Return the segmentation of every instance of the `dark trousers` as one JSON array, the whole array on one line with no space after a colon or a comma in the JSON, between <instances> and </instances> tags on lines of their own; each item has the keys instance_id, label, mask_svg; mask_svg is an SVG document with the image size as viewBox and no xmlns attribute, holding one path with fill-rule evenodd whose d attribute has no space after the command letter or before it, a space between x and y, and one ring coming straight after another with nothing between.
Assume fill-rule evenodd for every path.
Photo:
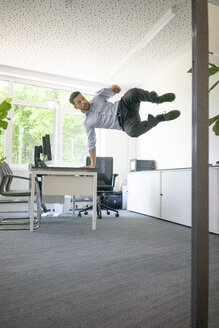
<instances>
[{"instance_id":1,"label":"dark trousers","mask_svg":"<svg viewBox=\"0 0 219 328\"><path fill-rule=\"evenodd\" d=\"M159 120L155 117L149 114L148 116L148 120L142 121L139 114L140 104L141 101L146 101L154 103L157 103L158 99L157 93L153 91L151 92L138 88L133 88L126 92L119 102L118 109L118 115L119 121L123 131L124 131L131 137L138 137L148 131L159 123Z\"/></svg>"}]
</instances>

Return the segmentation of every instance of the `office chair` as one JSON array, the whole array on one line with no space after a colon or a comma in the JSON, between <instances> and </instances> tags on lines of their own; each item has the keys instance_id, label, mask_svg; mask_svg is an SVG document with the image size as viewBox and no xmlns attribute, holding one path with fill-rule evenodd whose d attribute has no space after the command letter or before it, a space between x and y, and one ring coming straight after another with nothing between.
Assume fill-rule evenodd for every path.
<instances>
[{"instance_id":1,"label":"office chair","mask_svg":"<svg viewBox=\"0 0 219 328\"><path fill-rule=\"evenodd\" d=\"M117 174L113 174L113 158L111 157L98 157L96 158L97 180L97 215L100 220L102 216L101 210L104 209L107 211L107 215L109 215L111 211L115 212L115 216L119 218L119 213L117 210L110 207L106 205L101 202L105 194L113 191L115 183L115 178L119 175ZM94 208L91 206L88 207L79 211L78 216L80 218L83 211L86 216L88 214L88 210ZM86 157L86 165L90 165L90 157Z\"/></svg>"},{"instance_id":2,"label":"office chair","mask_svg":"<svg viewBox=\"0 0 219 328\"><path fill-rule=\"evenodd\" d=\"M25 190L11 190L11 186L13 179L21 179L30 181L30 179L25 177L14 175L8 164L5 162L0 162L0 194L4 196L13 197L30 197L31 193L31 189ZM0 230L25 230L29 229L28 224L29 226L29 217L16 217L0 217ZM41 215L41 198L39 186L37 179L35 181L35 191L37 203L37 218L34 218L34 229L38 229L40 225Z\"/></svg>"}]
</instances>

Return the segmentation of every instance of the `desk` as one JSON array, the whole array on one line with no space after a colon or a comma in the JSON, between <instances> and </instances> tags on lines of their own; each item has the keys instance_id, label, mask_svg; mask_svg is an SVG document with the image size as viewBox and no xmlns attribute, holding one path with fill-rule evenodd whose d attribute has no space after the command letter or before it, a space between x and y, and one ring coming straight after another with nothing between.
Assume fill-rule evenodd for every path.
<instances>
[{"instance_id":1,"label":"desk","mask_svg":"<svg viewBox=\"0 0 219 328\"><path fill-rule=\"evenodd\" d=\"M93 205L92 226L92 230L96 230L96 211L97 189L97 170L95 169L63 167L31 167L31 186L30 209L30 231L33 231L34 219L34 211L35 177L38 175L42 176L42 195L64 195L93 196Z\"/></svg>"}]
</instances>

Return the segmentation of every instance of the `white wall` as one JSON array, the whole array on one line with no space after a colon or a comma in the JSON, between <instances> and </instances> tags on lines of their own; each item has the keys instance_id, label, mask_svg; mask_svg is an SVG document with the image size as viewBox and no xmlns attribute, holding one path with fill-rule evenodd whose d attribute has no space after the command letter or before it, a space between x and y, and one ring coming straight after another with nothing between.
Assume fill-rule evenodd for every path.
<instances>
[{"instance_id":1,"label":"white wall","mask_svg":"<svg viewBox=\"0 0 219 328\"><path fill-rule=\"evenodd\" d=\"M209 128L209 163L215 164L216 161L219 161L219 136L215 136L214 132L212 130L213 125L212 124ZM213 117L217 115L219 115L219 85L217 85L216 88L211 91L209 95L209 117ZM216 76L210 77L209 84L210 87L217 81L219 80L219 73L217 73ZM217 64L219 67L219 57L211 56L210 57L210 62Z\"/></svg>"},{"instance_id":2,"label":"white wall","mask_svg":"<svg viewBox=\"0 0 219 328\"><path fill-rule=\"evenodd\" d=\"M169 122L163 122L159 124L149 132L137 139L137 159L154 159L157 163L157 168L168 168L191 167L192 121L192 75L187 72L191 65L191 48L188 43L182 54L179 54L177 59L167 65L163 70L148 78L143 87L148 90L154 90L159 94L170 92L176 93L176 100L171 103L165 103L158 105L147 103L143 103L141 107L141 117L147 120L147 113L154 115L170 110L177 109L181 111L181 116L176 120ZM210 128L209 137L209 162L214 164L219 158L219 138L214 135ZM219 90L216 88L210 95L210 117L219 113Z\"/></svg>"}]
</instances>

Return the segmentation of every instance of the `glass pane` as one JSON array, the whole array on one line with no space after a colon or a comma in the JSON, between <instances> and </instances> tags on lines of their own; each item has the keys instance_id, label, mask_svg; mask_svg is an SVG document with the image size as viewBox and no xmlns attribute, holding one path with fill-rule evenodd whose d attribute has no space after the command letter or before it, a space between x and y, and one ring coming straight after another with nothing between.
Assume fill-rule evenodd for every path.
<instances>
[{"instance_id":1,"label":"glass pane","mask_svg":"<svg viewBox=\"0 0 219 328\"><path fill-rule=\"evenodd\" d=\"M0 159L3 158L4 143L4 131L2 131L2 133L0 135Z\"/></svg>"},{"instance_id":2,"label":"glass pane","mask_svg":"<svg viewBox=\"0 0 219 328\"><path fill-rule=\"evenodd\" d=\"M4 81L0 80L0 97L8 97L8 86L9 82L8 81Z\"/></svg>"},{"instance_id":3,"label":"glass pane","mask_svg":"<svg viewBox=\"0 0 219 328\"><path fill-rule=\"evenodd\" d=\"M85 159L88 154L87 149L87 139L86 134L84 130L83 123L83 117L78 115L68 114L64 114L63 129L62 159L63 163L66 163L79 166L85 165Z\"/></svg>"},{"instance_id":4,"label":"glass pane","mask_svg":"<svg viewBox=\"0 0 219 328\"><path fill-rule=\"evenodd\" d=\"M45 103L49 100L57 101L58 105L65 106L71 106L70 102L69 104L69 99L71 92L63 90L49 88L19 83L15 83L14 86L14 98L17 99L35 102L41 103ZM87 100L89 100L93 97L88 95L89 99Z\"/></svg>"},{"instance_id":5,"label":"glass pane","mask_svg":"<svg viewBox=\"0 0 219 328\"><path fill-rule=\"evenodd\" d=\"M42 145L42 138L45 134L49 134L51 138L51 143L52 145L53 129L53 111L49 109L17 105L14 106L13 123L13 132L12 155L12 164L21 164L34 163L34 146Z\"/></svg>"}]
</instances>

